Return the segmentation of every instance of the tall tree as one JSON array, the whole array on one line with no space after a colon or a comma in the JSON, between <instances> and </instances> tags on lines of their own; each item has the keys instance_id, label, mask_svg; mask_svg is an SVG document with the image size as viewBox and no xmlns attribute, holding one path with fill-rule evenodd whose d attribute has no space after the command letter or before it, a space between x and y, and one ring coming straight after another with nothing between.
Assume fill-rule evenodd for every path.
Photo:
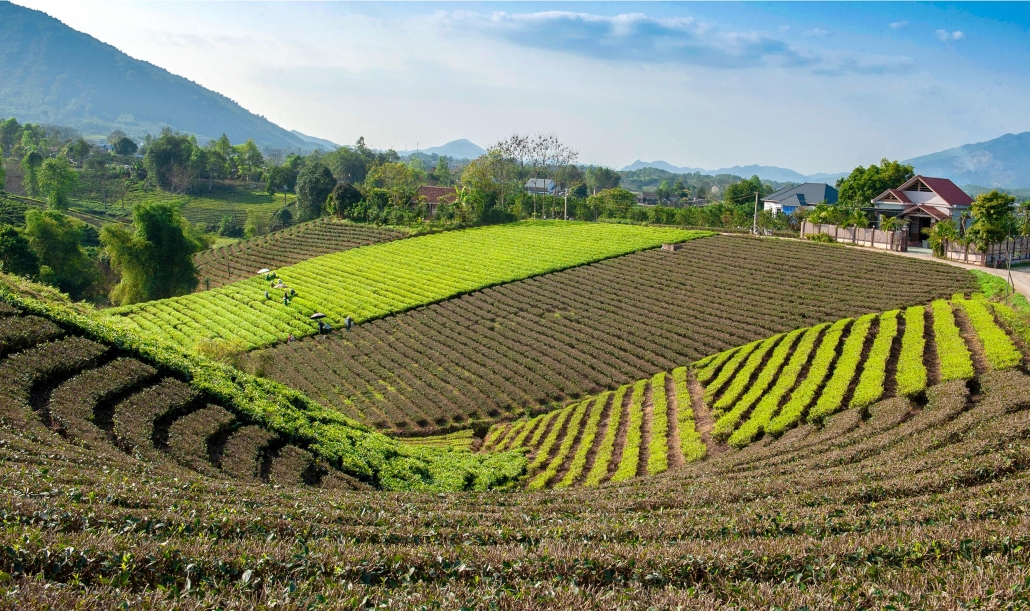
<instances>
[{"instance_id":1,"label":"tall tree","mask_svg":"<svg viewBox=\"0 0 1030 611\"><path fill-rule=\"evenodd\" d=\"M47 198L49 208L59 210L66 210L68 206L68 197L78 184L78 176L71 168L64 157L46 159L39 169L39 192Z\"/></svg>"},{"instance_id":2,"label":"tall tree","mask_svg":"<svg viewBox=\"0 0 1030 611\"><path fill-rule=\"evenodd\" d=\"M332 191L327 203L327 212L341 218L350 218L354 208L362 199L362 193L356 187L349 183L344 182L336 185Z\"/></svg>"},{"instance_id":3,"label":"tall tree","mask_svg":"<svg viewBox=\"0 0 1030 611\"><path fill-rule=\"evenodd\" d=\"M113 150L118 155L124 156L133 155L137 152L138 148L137 144L131 139L127 137L122 137L113 144Z\"/></svg>"},{"instance_id":4,"label":"tall tree","mask_svg":"<svg viewBox=\"0 0 1030 611\"><path fill-rule=\"evenodd\" d=\"M120 281L111 292L111 301L120 304L129 304L190 293L197 285L197 270L191 256L205 246L194 234L176 206L167 203L145 202L136 205L133 210L133 224L136 231L132 232L121 226L112 224L104 226L101 232L101 242L110 258L113 269L120 274Z\"/></svg>"},{"instance_id":5,"label":"tall tree","mask_svg":"<svg viewBox=\"0 0 1030 611\"><path fill-rule=\"evenodd\" d=\"M296 185L298 211L301 222L318 218L322 215L327 200L337 182L329 168L320 163L310 163L299 172Z\"/></svg>"},{"instance_id":6,"label":"tall tree","mask_svg":"<svg viewBox=\"0 0 1030 611\"><path fill-rule=\"evenodd\" d=\"M42 210L33 209L27 211L24 234L41 265L39 275L41 281L55 286L75 299L81 299L90 295L99 276L96 266L82 247L85 230L84 223L70 217L58 210Z\"/></svg>"},{"instance_id":7,"label":"tall tree","mask_svg":"<svg viewBox=\"0 0 1030 611\"><path fill-rule=\"evenodd\" d=\"M590 167L587 172L587 184L595 194L600 191L617 188L621 181L621 175L617 172L609 168L602 166Z\"/></svg>"},{"instance_id":8,"label":"tall tree","mask_svg":"<svg viewBox=\"0 0 1030 611\"><path fill-rule=\"evenodd\" d=\"M0 192L5 191L6 187L6 171L2 155L0 155Z\"/></svg>"},{"instance_id":9,"label":"tall tree","mask_svg":"<svg viewBox=\"0 0 1030 611\"><path fill-rule=\"evenodd\" d=\"M884 158L879 165L871 165L867 168L859 166L854 169L850 175L837 181L837 187L839 191L839 203L863 207L870 206L871 200L890 188L896 188L914 176L913 166Z\"/></svg>"},{"instance_id":10,"label":"tall tree","mask_svg":"<svg viewBox=\"0 0 1030 611\"><path fill-rule=\"evenodd\" d=\"M995 189L990 192L979 195L972 203L971 208L973 222L965 234L966 240L982 251L986 251L991 245L1000 243L1013 233L1016 227L1016 220L1014 211L1015 197L1000 192Z\"/></svg>"},{"instance_id":11,"label":"tall tree","mask_svg":"<svg viewBox=\"0 0 1030 611\"><path fill-rule=\"evenodd\" d=\"M149 179L153 180L160 188L167 190L183 191L192 184L191 163L194 148L188 136L165 128L159 137L155 139L147 145L144 161Z\"/></svg>"},{"instance_id":12,"label":"tall tree","mask_svg":"<svg viewBox=\"0 0 1030 611\"><path fill-rule=\"evenodd\" d=\"M39 272L39 260L29 243L20 230L10 225L0 224L0 268L3 272L32 278L37 276Z\"/></svg>"},{"instance_id":13,"label":"tall tree","mask_svg":"<svg viewBox=\"0 0 1030 611\"><path fill-rule=\"evenodd\" d=\"M38 197L39 193L39 179L38 175L39 169L43 162L43 156L34 150L25 154L21 162L21 166L23 171L23 186L29 197Z\"/></svg>"}]
</instances>

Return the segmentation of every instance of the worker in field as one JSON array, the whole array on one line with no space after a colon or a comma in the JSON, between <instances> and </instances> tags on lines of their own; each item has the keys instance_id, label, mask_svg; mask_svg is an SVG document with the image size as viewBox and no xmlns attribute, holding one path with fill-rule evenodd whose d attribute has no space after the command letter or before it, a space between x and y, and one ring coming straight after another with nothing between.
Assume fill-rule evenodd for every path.
<instances>
[{"instance_id":1,"label":"worker in field","mask_svg":"<svg viewBox=\"0 0 1030 611\"><path fill-rule=\"evenodd\" d=\"M353 320L352 318L349 314L345 319L344 321L344 325L347 330L350 331L353 325Z\"/></svg>"},{"instance_id":2,"label":"worker in field","mask_svg":"<svg viewBox=\"0 0 1030 611\"><path fill-rule=\"evenodd\" d=\"M270 299L270 295L268 290L265 290L264 292L264 296L266 300Z\"/></svg>"},{"instance_id":3,"label":"worker in field","mask_svg":"<svg viewBox=\"0 0 1030 611\"><path fill-rule=\"evenodd\" d=\"M324 333L324 328L325 326L323 322L319 321L318 323L318 327L319 333L320 335Z\"/></svg>"}]
</instances>

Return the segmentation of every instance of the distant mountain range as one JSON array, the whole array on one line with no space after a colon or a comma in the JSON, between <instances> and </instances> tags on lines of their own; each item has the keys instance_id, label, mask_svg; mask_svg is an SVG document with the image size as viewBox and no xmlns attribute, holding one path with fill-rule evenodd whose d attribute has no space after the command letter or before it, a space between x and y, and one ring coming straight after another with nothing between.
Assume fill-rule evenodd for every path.
<instances>
[{"instance_id":1,"label":"distant mountain range","mask_svg":"<svg viewBox=\"0 0 1030 611\"><path fill-rule=\"evenodd\" d=\"M234 144L253 138L259 146L308 151L318 148L336 148L323 145L321 140L291 132L247 110L228 98L149 63L131 58L114 47L73 29L46 14L7 2L0 2L0 118L16 117L20 122L47 123L73 127L88 135L105 135L117 129L141 139L146 133L157 134L164 126L195 135L201 140L214 139L225 133Z\"/></svg>"},{"instance_id":2,"label":"distant mountain range","mask_svg":"<svg viewBox=\"0 0 1030 611\"><path fill-rule=\"evenodd\" d=\"M459 139L447 143L443 145L424 149L415 150L397 151L400 156L409 156L415 152L428 155L436 155L449 157L457 160L464 159L474 159L488 152L481 147L466 139Z\"/></svg>"},{"instance_id":3,"label":"distant mountain range","mask_svg":"<svg viewBox=\"0 0 1030 611\"><path fill-rule=\"evenodd\" d=\"M903 163L912 164L917 174L952 179L956 184L992 188L1017 189L1030 187L1030 131L1017 134L1007 134L989 141L961 146L907 160ZM708 175L729 174L744 177L757 175L764 180L780 182L823 182L832 184L839 178L847 176L850 172L834 173L822 173L805 175L790 169L773 166L752 165L727 167L713 170L689 167L678 167L664 161L654 161L648 162L637 160L621 169L627 171L650 167L676 173L691 173L698 172Z\"/></svg>"},{"instance_id":4,"label":"distant mountain range","mask_svg":"<svg viewBox=\"0 0 1030 611\"><path fill-rule=\"evenodd\" d=\"M1030 188L1030 131L1017 134L1007 134L989 141L965 145L908 160L919 174L950 178L958 185L977 185L990 188Z\"/></svg>"},{"instance_id":5,"label":"distant mountain range","mask_svg":"<svg viewBox=\"0 0 1030 611\"><path fill-rule=\"evenodd\" d=\"M335 150L341 146L329 140L319 138L307 135L295 130L291 130L290 133L302 139L328 151Z\"/></svg>"},{"instance_id":6,"label":"distant mountain range","mask_svg":"<svg viewBox=\"0 0 1030 611\"><path fill-rule=\"evenodd\" d=\"M638 160L622 168L622 171L632 171L647 167L651 167L675 173L699 173L707 175L713 175L728 174L748 178L757 174L761 179L778 182L827 182L831 183L849 173L828 174L824 173L805 175L790 169L773 166L752 165L727 167L712 170L701 168L675 166L664 161L657 161L647 162Z\"/></svg>"}]
</instances>

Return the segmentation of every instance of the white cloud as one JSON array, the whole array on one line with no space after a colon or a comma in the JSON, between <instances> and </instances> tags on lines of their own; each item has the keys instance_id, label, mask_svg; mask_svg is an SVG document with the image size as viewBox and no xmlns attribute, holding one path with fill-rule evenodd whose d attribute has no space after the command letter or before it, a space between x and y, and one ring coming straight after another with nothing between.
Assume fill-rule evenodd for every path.
<instances>
[{"instance_id":1,"label":"white cloud","mask_svg":"<svg viewBox=\"0 0 1030 611\"><path fill-rule=\"evenodd\" d=\"M903 21L896 21L889 24L890 28L895 30L904 28L908 26L910 22L902 20Z\"/></svg>"},{"instance_id":2,"label":"white cloud","mask_svg":"<svg viewBox=\"0 0 1030 611\"><path fill-rule=\"evenodd\" d=\"M820 28L815 28L804 32L804 36L817 37L826 37L829 33L828 31Z\"/></svg>"},{"instance_id":3,"label":"white cloud","mask_svg":"<svg viewBox=\"0 0 1030 611\"><path fill-rule=\"evenodd\" d=\"M943 42L947 42L953 40L961 40L965 37L964 32L960 31L956 31L950 32L944 29L940 29L936 30L937 37Z\"/></svg>"}]
</instances>

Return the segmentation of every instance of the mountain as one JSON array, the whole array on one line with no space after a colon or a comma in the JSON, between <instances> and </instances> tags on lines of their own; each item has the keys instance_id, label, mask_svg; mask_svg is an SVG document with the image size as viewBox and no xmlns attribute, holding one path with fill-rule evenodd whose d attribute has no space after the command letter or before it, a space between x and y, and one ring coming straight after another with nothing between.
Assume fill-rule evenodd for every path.
<instances>
[{"instance_id":1,"label":"mountain","mask_svg":"<svg viewBox=\"0 0 1030 611\"><path fill-rule=\"evenodd\" d=\"M1017 134L1007 134L989 141L965 145L907 160L914 168L916 173L931 176L949 178L958 184L967 184L1014 189L1030 187L1030 131Z\"/></svg>"},{"instance_id":2,"label":"mountain","mask_svg":"<svg viewBox=\"0 0 1030 611\"><path fill-rule=\"evenodd\" d=\"M713 175L728 174L743 177L750 177L757 174L763 180L779 182L792 182L796 183L811 182L818 182L833 183L839 178L847 175L847 173L840 173L832 174L824 173L805 175L790 169L773 166L750 165L744 166L736 166L709 170L701 168L679 167L664 161L656 161L646 162L638 160L622 168L622 171L631 171L647 167L651 167L671 172L688 174L696 172L707 175Z\"/></svg>"},{"instance_id":3,"label":"mountain","mask_svg":"<svg viewBox=\"0 0 1030 611\"><path fill-rule=\"evenodd\" d=\"M146 133L157 134L164 126L195 135L202 141L217 138L224 132L234 144L253 138L259 146L308 151L318 147L315 142L298 136L247 110L228 98L147 62L134 59L114 47L73 29L47 14L0 1L0 117L16 117L20 122L46 123L69 126L91 135L106 135L117 128L139 139Z\"/></svg>"},{"instance_id":4,"label":"mountain","mask_svg":"<svg viewBox=\"0 0 1030 611\"><path fill-rule=\"evenodd\" d=\"M416 152L428 155L436 155L449 157L453 159L474 159L486 153L486 150L466 139L459 139L447 143L441 146L427 148L416 151L400 151L399 155L404 156L408 156Z\"/></svg>"},{"instance_id":5,"label":"mountain","mask_svg":"<svg viewBox=\"0 0 1030 611\"><path fill-rule=\"evenodd\" d=\"M331 151L341 147L340 145L328 140L306 135L296 130L290 130L290 133L327 151Z\"/></svg>"}]
</instances>

